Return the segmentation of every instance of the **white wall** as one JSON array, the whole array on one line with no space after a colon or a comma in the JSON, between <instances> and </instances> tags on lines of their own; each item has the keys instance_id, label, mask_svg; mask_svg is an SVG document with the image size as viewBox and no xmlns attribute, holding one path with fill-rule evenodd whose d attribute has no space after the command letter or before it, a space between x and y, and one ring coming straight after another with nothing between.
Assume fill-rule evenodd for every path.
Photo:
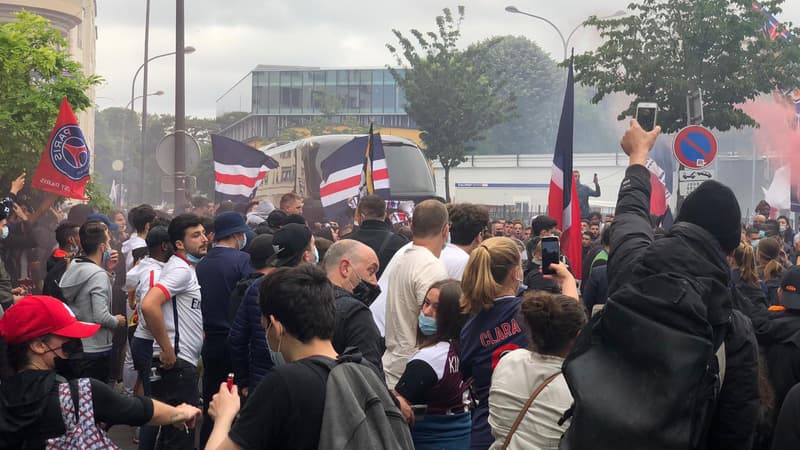
<instances>
[{"instance_id":1,"label":"white wall","mask_svg":"<svg viewBox=\"0 0 800 450\"><path fill-rule=\"evenodd\" d=\"M517 203L528 203L534 210L539 205L546 208L552 165L552 155L490 155L474 156L468 161L450 171L451 196L453 201L476 203L490 205L509 205ZM591 186L593 174L597 173L600 179L601 197L590 199L590 204L598 206L613 206L616 201L617 193L627 165L627 157L621 153L575 154L574 169L581 171L581 183ZM435 161L433 165L437 192L441 197L445 196L444 179L444 171L439 163ZM460 183L474 183L483 185L474 187L456 186Z\"/></svg>"}]
</instances>

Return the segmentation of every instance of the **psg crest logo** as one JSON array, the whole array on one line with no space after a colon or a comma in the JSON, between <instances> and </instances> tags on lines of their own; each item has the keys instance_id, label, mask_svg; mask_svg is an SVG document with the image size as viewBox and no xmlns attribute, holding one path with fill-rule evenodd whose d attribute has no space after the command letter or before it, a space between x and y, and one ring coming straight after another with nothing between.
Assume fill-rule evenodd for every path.
<instances>
[{"instance_id":1,"label":"psg crest logo","mask_svg":"<svg viewBox=\"0 0 800 450\"><path fill-rule=\"evenodd\" d=\"M78 181L89 175L89 150L81 130L78 125L71 124L63 126L57 130L50 143L50 155L53 166L62 174L71 180Z\"/></svg>"}]
</instances>

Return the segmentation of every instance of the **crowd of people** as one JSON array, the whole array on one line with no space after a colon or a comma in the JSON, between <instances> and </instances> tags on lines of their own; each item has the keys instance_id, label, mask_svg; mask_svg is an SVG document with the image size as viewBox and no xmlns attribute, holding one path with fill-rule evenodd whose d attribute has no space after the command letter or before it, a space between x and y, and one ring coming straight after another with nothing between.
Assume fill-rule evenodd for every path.
<instances>
[{"instance_id":1,"label":"crowd of people","mask_svg":"<svg viewBox=\"0 0 800 450\"><path fill-rule=\"evenodd\" d=\"M359 199L353 224L309 223L303 215L303 197L289 192L278 203L215 204L200 196L175 217L145 204L106 216L85 205L74 205L64 218L56 208L34 217L15 201L25 177L15 180L0 210L4 263L0 267L0 449L58 448L59 444L113 446L104 432L117 423L138 427L134 438L140 449L388 448L445 449L586 449L591 448L800 449L800 232L795 236L788 218L759 215L745 225L732 191L718 182L706 182L687 198L670 230L655 228L649 214L649 173L643 165L659 131L646 132L634 121L621 142L630 163L620 189L615 215L593 212L584 200L600 191L581 185L582 272L575 274L565 257L542 272L542 238L561 235L556 219L539 215L527 226L517 219L492 219L484 206L462 203L446 204L434 199L418 203L407 223L391 223L384 199L370 194Z\"/></svg>"}]
</instances>

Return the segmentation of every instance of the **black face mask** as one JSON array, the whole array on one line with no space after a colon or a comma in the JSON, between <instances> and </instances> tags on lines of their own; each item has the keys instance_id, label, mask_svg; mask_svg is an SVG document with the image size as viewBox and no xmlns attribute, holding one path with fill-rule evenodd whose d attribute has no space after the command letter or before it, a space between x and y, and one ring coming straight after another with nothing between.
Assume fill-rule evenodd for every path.
<instances>
[{"instance_id":1,"label":"black face mask","mask_svg":"<svg viewBox=\"0 0 800 450\"><path fill-rule=\"evenodd\" d=\"M494 234L495 237L501 237L505 236L504 231L495 231Z\"/></svg>"},{"instance_id":2,"label":"black face mask","mask_svg":"<svg viewBox=\"0 0 800 450\"><path fill-rule=\"evenodd\" d=\"M378 296L381 292L379 285L369 283L362 279L354 288L352 294L355 298L363 302L366 306L370 306Z\"/></svg>"},{"instance_id":3,"label":"black face mask","mask_svg":"<svg viewBox=\"0 0 800 450\"><path fill-rule=\"evenodd\" d=\"M56 372L60 374L70 373L72 372L69 360L81 359L83 356L83 347L81 339L74 338L64 342L60 348L66 357L66 359L62 358L55 353L54 364ZM49 350L54 352L59 348L53 349L48 346Z\"/></svg>"}]
</instances>

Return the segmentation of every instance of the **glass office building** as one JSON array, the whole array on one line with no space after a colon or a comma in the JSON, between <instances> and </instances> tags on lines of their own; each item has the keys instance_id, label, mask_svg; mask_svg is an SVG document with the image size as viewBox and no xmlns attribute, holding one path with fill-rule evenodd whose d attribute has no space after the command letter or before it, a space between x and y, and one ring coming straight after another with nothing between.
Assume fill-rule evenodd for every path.
<instances>
[{"instance_id":1,"label":"glass office building","mask_svg":"<svg viewBox=\"0 0 800 450\"><path fill-rule=\"evenodd\" d=\"M403 128L415 128L413 123L404 111L405 99L404 92L387 69L326 69L310 67L258 66L217 100L217 116L233 113L246 113L246 117L222 132L235 139L242 140L273 137L281 128L303 126L304 122L320 116L355 118L359 123L367 124L371 121L383 126Z\"/></svg>"}]
</instances>

